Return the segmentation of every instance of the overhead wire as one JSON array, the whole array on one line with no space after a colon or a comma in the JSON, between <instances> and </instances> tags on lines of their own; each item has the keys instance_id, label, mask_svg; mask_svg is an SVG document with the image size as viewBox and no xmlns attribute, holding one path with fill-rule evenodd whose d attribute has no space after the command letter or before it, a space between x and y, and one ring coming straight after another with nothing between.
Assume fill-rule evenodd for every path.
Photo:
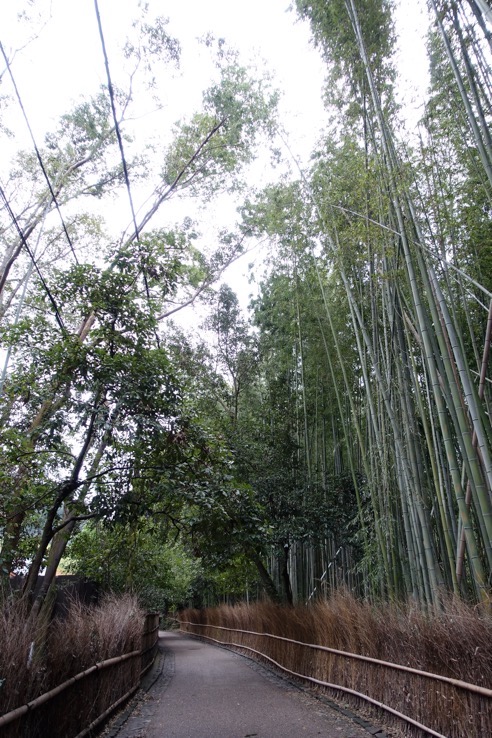
<instances>
[{"instance_id":1,"label":"overhead wire","mask_svg":"<svg viewBox=\"0 0 492 738\"><path fill-rule=\"evenodd\" d=\"M0 40L0 50L2 54L21 110L32 141L38 162L47 183L51 197L57 211L68 243L74 258L76 264L79 263L72 241L66 225L55 193L49 176L47 172L32 129L15 80L8 57L4 49L3 45Z\"/></svg>"},{"instance_id":2,"label":"overhead wire","mask_svg":"<svg viewBox=\"0 0 492 738\"><path fill-rule=\"evenodd\" d=\"M123 170L126 188L128 196L135 235L135 239L140 249L141 263L141 268L149 308L151 299L145 266L142 257L140 235L136 217L131 189L127 163L123 143L120 126L117 115L114 88L112 81L110 70L109 61L102 24L101 15L99 9L98 0L94 0L94 5L104 61L111 107L115 129ZM160 342L156 329L155 334L158 347L160 347Z\"/></svg>"},{"instance_id":3,"label":"overhead wire","mask_svg":"<svg viewBox=\"0 0 492 738\"><path fill-rule=\"evenodd\" d=\"M62 332L66 335L67 331L62 319L61 314L55 299L44 278L41 272L34 256L25 237L21 227L12 209L3 189L0 184L0 196L11 219L17 231L22 243L30 258L37 273L43 287L53 307L55 315L55 318Z\"/></svg>"}]
</instances>

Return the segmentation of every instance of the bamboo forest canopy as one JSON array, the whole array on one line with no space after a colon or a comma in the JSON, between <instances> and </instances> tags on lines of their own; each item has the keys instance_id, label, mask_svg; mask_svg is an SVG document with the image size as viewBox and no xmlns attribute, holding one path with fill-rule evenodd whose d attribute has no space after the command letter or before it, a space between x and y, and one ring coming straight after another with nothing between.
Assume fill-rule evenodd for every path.
<instances>
[{"instance_id":1,"label":"bamboo forest canopy","mask_svg":"<svg viewBox=\"0 0 492 738\"><path fill-rule=\"evenodd\" d=\"M50 133L15 153L9 170L2 173L0 305L1 374L0 511L2 592L8 592L11 573L24 573L23 593L35 613L46 606L49 589L59 568L91 577L107 588L136 591L146 603L159 608L182 603L208 604L220 598L266 595L278 600L308 601L344 584L368 599L407 599L436 607L446 591L478 603L490 601L492 577L492 452L490 352L492 333L492 12L486 0L428 1L429 85L418 128L407 134L400 102L393 1L387 0L295 0L295 13L310 24L313 42L327 65L324 98L330 123L321 131L308 167L301 167L288 147L272 78L247 64L221 39L204 39L216 72L197 109L152 142L131 135L144 90L155 103L159 76L172 75L179 66L180 46L167 19L143 16L134 26L123 53L130 72L125 85L114 86L106 56L107 84L63 115ZM266 254L248 319L227 279L228 266L260 242ZM3 48L5 68L2 79L4 112L23 103L15 83L16 59ZM193 305L203 333L199 339L174 319ZM233 198L237 213L234 222L218 217L224 197ZM264 186L253 178L258 164L272 176ZM41 590L33 594L39 573L45 573ZM146 195L136 209L135 193ZM101 42L106 29L98 16Z\"/></svg>"}]
</instances>

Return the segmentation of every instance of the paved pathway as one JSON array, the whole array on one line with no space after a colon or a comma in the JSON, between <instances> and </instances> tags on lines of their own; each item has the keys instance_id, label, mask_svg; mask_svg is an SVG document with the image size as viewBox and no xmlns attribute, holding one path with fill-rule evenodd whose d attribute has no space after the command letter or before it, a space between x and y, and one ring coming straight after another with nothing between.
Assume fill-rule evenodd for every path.
<instances>
[{"instance_id":1,"label":"paved pathway","mask_svg":"<svg viewBox=\"0 0 492 738\"><path fill-rule=\"evenodd\" d=\"M355 722L347 715L326 705L252 661L235 653L175 632L161 633L161 664L158 677L143 699L138 702L136 708L120 727L115 726L108 732L112 738L206 738L310 738L315 735L330 738L368 738L371 734L383 738L384 734L363 721Z\"/></svg>"}]
</instances>

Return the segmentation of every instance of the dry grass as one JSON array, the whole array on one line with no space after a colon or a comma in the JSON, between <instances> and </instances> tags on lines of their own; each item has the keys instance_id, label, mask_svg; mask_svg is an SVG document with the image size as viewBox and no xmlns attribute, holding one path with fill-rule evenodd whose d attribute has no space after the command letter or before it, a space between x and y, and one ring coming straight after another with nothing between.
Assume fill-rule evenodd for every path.
<instances>
[{"instance_id":1,"label":"dry grass","mask_svg":"<svg viewBox=\"0 0 492 738\"><path fill-rule=\"evenodd\" d=\"M381 605L377 607L341 591L328 600L306 607L287 608L265 602L252 605L225 606L201 611L188 610L181 613L181 620L191 622L266 633L374 658L492 688L492 618L456 599L446 599L440 611L425 613L412 606ZM188 627L192 632L207 634L219 640L239 643L261 651L290 670L367 694L452 738L481 738L492 733L492 700L467 693L446 684L430 681L426 678L346 658L259 636L195 629ZM419 735L415 728L405 728L409 735Z\"/></svg>"},{"instance_id":2,"label":"dry grass","mask_svg":"<svg viewBox=\"0 0 492 738\"><path fill-rule=\"evenodd\" d=\"M88 607L75 599L71 604L67 618L55 621L50 628L46 648L46 664L50 673L55 675L58 683L80 672L101 661L129 652L140 649L143 623L143 614L133 596L107 596L98 607Z\"/></svg>"},{"instance_id":3,"label":"dry grass","mask_svg":"<svg viewBox=\"0 0 492 738\"><path fill-rule=\"evenodd\" d=\"M0 714L4 714L29 701L96 663L141 648L143 614L133 596L108 597L97 607L86 607L76 600L71 602L67 615L62 620L56 619L50 624L32 620L18 601L5 604L0 614Z\"/></svg>"},{"instance_id":4,"label":"dry grass","mask_svg":"<svg viewBox=\"0 0 492 738\"><path fill-rule=\"evenodd\" d=\"M0 611L0 714L7 712L30 699L35 684L43 683L43 673L36 663L29 663L29 656L32 644L35 639L32 621L27 617L23 607L18 603L7 602Z\"/></svg>"}]
</instances>

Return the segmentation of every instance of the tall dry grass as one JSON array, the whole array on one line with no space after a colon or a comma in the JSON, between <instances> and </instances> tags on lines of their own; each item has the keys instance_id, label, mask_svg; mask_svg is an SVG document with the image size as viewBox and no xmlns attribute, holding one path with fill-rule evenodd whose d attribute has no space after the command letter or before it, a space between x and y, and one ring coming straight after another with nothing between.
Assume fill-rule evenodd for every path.
<instances>
[{"instance_id":1,"label":"tall dry grass","mask_svg":"<svg viewBox=\"0 0 492 738\"><path fill-rule=\"evenodd\" d=\"M362 692L393 707L436 730L441 726L441 733L452 738L481 738L492 734L492 700L460 692L453 687L421 677L334 655L259 636L248 636L184 625L185 621L202 624L270 634L306 643L317 644L398 664L487 687L492 689L492 618L457 599L445 599L440 611L424 612L411 605L376 605L356 599L345 591L339 591L328 600L308 606L283 607L265 601L251 605L223 606L205 610L187 610L179 614L183 629L257 649L292 671ZM410 736L420 734L413 728L404 728Z\"/></svg>"},{"instance_id":2,"label":"tall dry grass","mask_svg":"<svg viewBox=\"0 0 492 738\"><path fill-rule=\"evenodd\" d=\"M140 650L144 615L135 598L128 596L108 596L97 607L88 607L75 600L70 603L67 614L61 619L56 619L49 623L31 618L26 612L21 602L6 602L0 612L0 715L26 703L98 662L136 650Z\"/></svg>"},{"instance_id":3,"label":"tall dry grass","mask_svg":"<svg viewBox=\"0 0 492 738\"><path fill-rule=\"evenodd\" d=\"M24 608L21 603L8 601L0 610L0 714L7 712L31 699L31 694L37 690L35 684L42 684L44 677L42 668L38 667L37 658L33 662L33 650L39 633L33 627L32 620L27 616Z\"/></svg>"}]
</instances>

